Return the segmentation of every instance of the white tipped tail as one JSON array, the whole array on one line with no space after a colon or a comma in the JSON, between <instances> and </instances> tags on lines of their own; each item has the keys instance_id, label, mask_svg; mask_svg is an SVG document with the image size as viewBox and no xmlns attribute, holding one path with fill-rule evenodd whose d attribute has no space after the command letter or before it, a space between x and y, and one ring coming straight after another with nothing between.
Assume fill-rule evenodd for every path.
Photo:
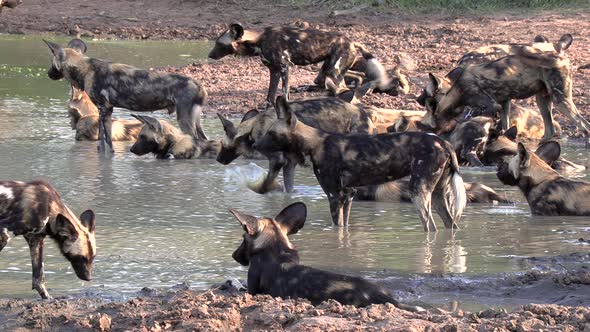
<instances>
[{"instance_id":1,"label":"white tipped tail","mask_svg":"<svg viewBox=\"0 0 590 332\"><path fill-rule=\"evenodd\" d=\"M454 201L452 207L452 216L455 223L459 221L462 215L464 209L467 203L467 197L465 188L463 180L461 176L457 170L453 170L453 174L451 180L451 185L453 193Z\"/></svg>"}]
</instances>

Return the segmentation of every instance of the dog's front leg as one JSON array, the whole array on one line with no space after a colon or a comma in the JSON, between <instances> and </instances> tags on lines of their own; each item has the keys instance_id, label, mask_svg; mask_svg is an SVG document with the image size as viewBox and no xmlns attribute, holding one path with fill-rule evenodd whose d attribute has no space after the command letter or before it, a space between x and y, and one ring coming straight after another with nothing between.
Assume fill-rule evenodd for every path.
<instances>
[{"instance_id":1,"label":"dog's front leg","mask_svg":"<svg viewBox=\"0 0 590 332\"><path fill-rule=\"evenodd\" d=\"M273 188L273 184L277 177L281 169L285 166L286 162L284 158L282 153L278 152L280 153L275 153L269 156L269 170L267 176L263 182L259 192L260 194L264 194L268 192Z\"/></svg>"},{"instance_id":2,"label":"dog's front leg","mask_svg":"<svg viewBox=\"0 0 590 332\"><path fill-rule=\"evenodd\" d=\"M286 64L282 64L281 67L281 72L282 86L283 84L282 91L283 95L288 102L289 98L289 66Z\"/></svg>"},{"instance_id":3,"label":"dog's front leg","mask_svg":"<svg viewBox=\"0 0 590 332\"><path fill-rule=\"evenodd\" d=\"M112 153L114 152L112 141L112 119L113 107L109 107L105 108L106 111L103 120L104 127L105 133L105 138L108 150Z\"/></svg>"},{"instance_id":4,"label":"dog's front leg","mask_svg":"<svg viewBox=\"0 0 590 332\"><path fill-rule=\"evenodd\" d=\"M6 245L7 245L11 238L7 228L0 228L0 253Z\"/></svg>"},{"instance_id":5,"label":"dog's front leg","mask_svg":"<svg viewBox=\"0 0 590 332\"><path fill-rule=\"evenodd\" d=\"M270 74L270 80L268 93L267 97L267 101L270 105L274 105L274 100L281 76L281 71L280 66L277 70L277 68L270 68L269 66Z\"/></svg>"},{"instance_id":6,"label":"dog's front leg","mask_svg":"<svg viewBox=\"0 0 590 332\"><path fill-rule=\"evenodd\" d=\"M36 234L28 234L24 236L29 246L31 259L32 263L32 289L37 290L42 299L47 299L51 298L45 286L44 265L43 252L44 236Z\"/></svg>"},{"instance_id":7,"label":"dog's front leg","mask_svg":"<svg viewBox=\"0 0 590 332\"><path fill-rule=\"evenodd\" d=\"M333 224L341 227L346 225L345 224L343 212L343 205L344 201L342 196L340 192L326 192L328 196L330 210L333 222Z\"/></svg>"},{"instance_id":8,"label":"dog's front leg","mask_svg":"<svg viewBox=\"0 0 590 332\"><path fill-rule=\"evenodd\" d=\"M291 156L287 156L286 161L286 163L283 168L283 174L284 186L285 192L290 193L294 191L294 182L295 170L297 163L296 157Z\"/></svg>"},{"instance_id":9,"label":"dog's front leg","mask_svg":"<svg viewBox=\"0 0 590 332\"><path fill-rule=\"evenodd\" d=\"M536 94L536 101L540 112L543 119L544 127L544 134L541 142L549 141L554 137L555 133L555 128L553 124L552 106L552 102L550 96L542 94Z\"/></svg>"},{"instance_id":10,"label":"dog's front leg","mask_svg":"<svg viewBox=\"0 0 590 332\"><path fill-rule=\"evenodd\" d=\"M354 188L344 188L343 190L344 194L343 211L343 220L345 225L348 225L349 221L350 212L354 195L355 195L357 190Z\"/></svg>"},{"instance_id":11,"label":"dog's front leg","mask_svg":"<svg viewBox=\"0 0 590 332\"><path fill-rule=\"evenodd\" d=\"M511 100L506 100L508 101L503 102L501 106L502 106L500 122L501 122L501 129L505 131L506 130L508 129L510 122L509 116L510 112L510 106Z\"/></svg>"},{"instance_id":12,"label":"dog's front leg","mask_svg":"<svg viewBox=\"0 0 590 332\"><path fill-rule=\"evenodd\" d=\"M98 150L106 155L110 152L113 152L111 135L112 123L111 117L113 108L105 105L99 105L99 137Z\"/></svg>"}]
</instances>

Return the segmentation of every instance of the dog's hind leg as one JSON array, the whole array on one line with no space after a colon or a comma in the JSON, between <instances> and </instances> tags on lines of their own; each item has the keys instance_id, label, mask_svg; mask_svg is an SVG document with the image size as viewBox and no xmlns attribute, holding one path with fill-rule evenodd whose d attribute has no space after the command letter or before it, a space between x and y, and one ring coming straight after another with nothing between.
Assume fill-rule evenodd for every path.
<instances>
[{"instance_id":1,"label":"dog's hind leg","mask_svg":"<svg viewBox=\"0 0 590 332\"><path fill-rule=\"evenodd\" d=\"M49 299L50 297L45 285L44 264L43 252L44 236L36 234L28 234L24 236L29 246L31 259L32 263L32 288L38 291L39 295L44 299Z\"/></svg>"},{"instance_id":2,"label":"dog's hind leg","mask_svg":"<svg viewBox=\"0 0 590 332\"><path fill-rule=\"evenodd\" d=\"M349 220L350 212L354 196L356 193L356 189L354 188L344 188L343 190L344 194L343 205L343 216L344 224L348 224Z\"/></svg>"},{"instance_id":3,"label":"dog's hind leg","mask_svg":"<svg viewBox=\"0 0 590 332\"><path fill-rule=\"evenodd\" d=\"M431 201L433 188L433 184L430 183L431 178L429 176L428 181L421 175L413 174L410 180L410 191L412 198L412 200L416 208L425 232L433 231L437 231L437 228L434 222L431 211Z\"/></svg>"},{"instance_id":4,"label":"dog's hind leg","mask_svg":"<svg viewBox=\"0 0 590 332\"><path fill-rule=\"evenodd\" d=\"M332 220L334 225L341 226L345 226L345 222L343 212L343 203L344 201L341 193L325 192L328 196L329 204Z\"/></svg>"},{"instance_id":5,"label":"dog's hind leg","mask_svg":"<svg viewBox=\"0 0 590 332\"><path fill-rule=\"evenodd\" d=\"M1 252L3 248L7 245L11 238L7 228L4 228L0 229L0 252Z\"/></svg>"},{"instance_id":6,"label":"dog's hind leg","mask_svg":"<svg viewBox=\"0 0 590 332\"><path fill-rule=\"evenodd\" d=\"M446 195L452 195L445 189L450 186L450 176L445 174L439 179L437 184L433 192L432 198L432 202L435 210L441 218L444 224L445 228L457 228L457 226L453 219L450 209L449 202Z\"/></svg>"}]
</instances>

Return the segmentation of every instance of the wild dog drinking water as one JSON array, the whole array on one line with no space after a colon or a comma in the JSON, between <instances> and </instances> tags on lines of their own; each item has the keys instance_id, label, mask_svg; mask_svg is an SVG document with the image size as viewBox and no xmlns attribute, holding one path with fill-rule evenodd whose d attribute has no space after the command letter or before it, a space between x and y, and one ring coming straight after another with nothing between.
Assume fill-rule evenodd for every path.
<instances>
[{"instance_id":1,"label":"wild dog drinking water","mask_svg":"<svg viewBox=\"0 0 590 332\"><path fill-rule=\"evenodd\" d=\"M140 156L148 153L152 153L159 159L171 159L210 158L216 157L220 147L219 142L212 140L205 141L199 139L195 140L192 136L185 134L167 121L159 120L149 116L132 114L135 118L139 120L142 126L136 141L130 149L131 152Z\"/></svg>"},{"instance_id":2,"label":"wild dog drinking water","mask_svg":"<svg viewBox=\"0 0 590 332\"><path fill-rule=\"evenodd\" d=\"M220 116L225 132L225 137L222 142L217 161L225 165L230 163L241 155L245 156L252 155L257 151L269 159L269 172L260 189L260 193L265 193L272 187L279 172L283 169L285 191L292 192L294 185L294 173L296 164L303 164L305 159L303 155L291 152L272 152L254 149L253 144L264 135L276 119L276 112L272 110L261 112L253 110L245 115L237 128L231 122ZM370 116L364 109L334 97L322 97L298 100L294 100L289 103L302 122L328 132L345 133L373 133L375 129Z\"/></svg>"},{"instance_id":3,"label":"wild dog drinking water","mask_svg":"<svg viewBox=\"0 0 590 332\"><path fill-rule=\"evenodd\" d=\"M306 155L311 158L315 175L328 197L333 224L341 226L348 224L350 208L355 191L354 187L380 184L410 175L410 191L425 232L437 230L431 212L431 200L446 228L456 228L466 203L465 190L454 151L448 143L436 135L416 132L410 133L393 133L374 135L348 134L331 134L298 121L297 116L283 97L277 97L277 120L260 140L253 145L256 149L279 152L280 151Z\"/></svg>"},{"instance_id":4,"label":"wild dog drinking water","mask_svg":"<svg viewBox=\"0 0 590 332\"><path fill-rule=\"evenodd\" d=\"M412 311L422 311L422 308L400 303L391 296L387 290L362 278L349 276L316 269L299 264L299 256L297 251L289 241L288 236L297 233L304 225L307 215L306 205L302 203L294 203L285 208L274 218L263 217L259 218L240 212L234 209L229 210L239 222L244 230L243 241L231 257L243 266L248 266L248 292L253 295L260 294L268 294L274 297L291 298L304 298L316 305L331 298L343 304L361 307L376 304L390 303L401 309Z\"/></svg>"},{"instance_id":5,"label":"wild dog drinking water","mask_svg":"<svg viewBox=\"0 0 590 332\"><path fill-rule=\"evenodd\" d=\"M92 101L99 109L99 134L100 140L99 149L104 152L112 151L112 137L111 118L113 107L120 107L139 112L167 109L170 114L176 112L179 125L183 132L196 138L207 139L200 124L201 109L206 99L207 94L203 86L197 80L180 75L174 74L159 73L154 71L139 69L128 65L115 63L88 57L83 54L86 47L85 42L75 38L65 49L54 43L45 41L53 55L52 64L47 75L54 80L65 78L75 87L86 92Z\"/></svg>"},{"instance_id":6,"label":"wild dog drinking water","mask_svg":"<svg viewBox=\"0 0 590 332\"><path fill-rule=\"evenodd\" d=\"M95 232L95 216L93 210L87 210L81 214L79 219L62 201L59 194L52 185L42 180L27 182L6 181L0 182L0 252L8 243L12 236L23 235L29 246L32 265L32 287L44 299L50 298L45 285L44 262L43 253L45 236L49 236L56 242L60 251L71 264L78 278L89 281L92 277L93 261L96 255Z\"/></svg>"},{"instance_id":7,"label":"wild dog drinking water","mask_svg":"<svg viewBox=\"0 0 590 332\"><path fill-rule=\"evenodd\" d=\"M288 98L289 92L289 66L296 65L308 65L323 62L320 74L316 80L316 84L323 87L325 78L329 77L335 82L341 82L343 76L354 62L359 45L351 41L339 32L333 32L310 28L302 28L291 25L283 27L269 27L261 31L248 30L238 23L234 23L216 39L215 46L209 54L209 58L219 59L228 55L253 56L259 56L264 64L270 71L270 80L267 98L268 104L272 105L280 79L283 83L283 95Z\"/></svg>"},{"instance_id":8,"label":"wild dog drinking water","mask_svg":"<svg viewBox=\"0 0 590 332\"><path fill-rule=\"evenodd\" d=\"M518 143L517 154L507 161L502 161L498 166L497 176L502 183L513 186L517 186L525 196L533 215L559 215L590 216L590 183L582 181L571 180L562 176L534 153L526 149L522 143Z\"/></svg>"}]
</instances>

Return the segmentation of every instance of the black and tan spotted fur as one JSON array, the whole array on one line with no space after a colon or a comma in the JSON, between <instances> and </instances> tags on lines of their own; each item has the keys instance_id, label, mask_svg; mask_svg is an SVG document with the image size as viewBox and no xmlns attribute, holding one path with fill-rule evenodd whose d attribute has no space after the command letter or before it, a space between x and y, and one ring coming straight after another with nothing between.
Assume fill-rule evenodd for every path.
<instances>
[{"instance_id":1,"label":"black and tan spotted fur","mask_svg":"<svg viewBox=\"0 0 590 332\"><path fill-rule=\"evenodd\" d=\"M130 149L130 152L140 156L150 153L154 154L159 159L180 159L203 158L215 158L220 148L219 141L194 139L192 136L185 134L169 122L163 120L159 120L149 116L132 114L142 125L137 139Z\"/></svg>"},{"instance_id":2,"label":"black and tan spotted fur","mask_svg":"<svg viewBox=\"0 0 590 332\"><path fill-rule=\"evenodd\" d=\"M300 154L295 153L271 152L254 149L253 144L263 136L276 120L276 113L273 109L262 112L252 110L246 114L237 128L229 121L220 116L224 128L225 134L220 151L217 158L218 162L227 165L240 156L250 157L257 151L263 154L269 161L269 172L259 192L266 193L272 186L281 169L283 170L284 185L285 191L292 192L294 187L294 173L296 164L303 164L305 158ZM372 122L371 117L363 108L346 102L336 97L319 97L315 98L289 101L291 108L302 122L328 132L339 133L358 133L371 134L375 132L375 128Z\"/></svg>"},{"instance_id":3,"label":"black and tan spotted fur","mask_svg":"<svg viewBox=\"0 0 590 332\"><path fill-rule=\"evenodd\" d=\"M411 203L412 199L409 179L401 179L389 182L379 185L356 187L357 191L353 200L364 201L393 202ZM465 182L464 185L466 192L468 203L513 203L504 195L498 194L495 190L483 184Z\"/></svg>"},{"instance_id":4,"label":"black and tan spotted fur","mask_svg":"<svg viewBox=\"0 0 590 332\"><path fill-rule=\"evenodd\" d=\"M85 280L92 280L93 261L96 255L95 230L95 216L92 210L88 210L82 213L79 219L62 201L59 194L52 185L42 180L27 182L6 181L0 182L0 251L5 247L12 236L24 236L29 246L32 263L32 288L36 290L44 300L50 298L45 285L43 254L45 236L49 236L56 242L60 251L71 264L78 278Z\"/></svg>"},{"instance_id":5,"label":"black and tan spotted fur","mask_svg":"<svg viewBox=\"0 0 590 332\"><path fill-rule=\"evenodd\" d=\"M562 176L534 153L526 149L522 143L518 143L517 154L509 160L502 161L498 166L497 176L502 183L513 186L518 186L526 198L533 215L590 216L590 183L568 179Z\"/></svg>"},{"instance_id":6,"label":"black and tan spotted fur","mask_svg":"<svg viewBox=\"0 0 590 332\"><path fill-rule=\"evenodd\" d=\"M113 107L120 107L139 112L167 109L171 114L176 112L179 124L183 132L196 138L207 139L200 124L201 109L208 95L199 81L177 74L160 73L155 71L139 69L125 64L114 63L84 56L86 45L82 40L74 39L65 49L54 43L45 41L53 55L52 64L47 75L53 80L66 79L75 87L86 92L92 101L99 109L99 134L100 140L99 149L105 152L112 151L112 137L111 118Z\"/></svg>"},{"instance_id":7,"label":"black and tan spotted fur","mask_svg":"<svg viewBox=\"0 0 590 332\"><path fill-rule=\"evenodd\" d=\"M504 130L508 129L510 108L510 102L514 99L523 99L535 96L539 109L544 121L544 129L543 141L548 141L556 135L551 110L552 106L571 119L587 138L590 133L590 123L580 115L572 99L573 70L567 57L561 55L529 52L528 48L522 48L519 54L511 55L485 63L456 68L453 70L455 78L451 78L452 86L439 102L434 115L435 122L445 122L456 117L460 114L459 106L469 106L482 109L483 114L493 114L500 113L500 127Z\"/></svg>"},{"instance_id":8,"label":"black and tan spotted fur","mask_svg":"<svg viewBox=\"0 0 590 332\"><path fill-rule=\"evenodd\" d=\"M431 199L446 228L456 228L466 202L465 191L456 156L450 145L438 136L424 133L393 133L373 135L359 134L333 134L307 125L298 119L296 114L284 98L280 97L277 100L277 120L261 139L254 144L254 148L267 151L303 154L311 159L315 175L328 197L333 224L341 226L348 224L350 209L355 191L354 187L380 184L409 176L412 196L425 232L437 230L431 212Z\"/></svg>"},{"instance_id":9,"label":"black and tan spotted fur","mask_svg":"<svg viewBox=\"0 0 590 332\"><path fill-rule=\"evenodd\" d=\"M323 62L322 69L315 83L323 87L325 78L329 77L335 82L341 82L343 77L356 58L358 44L354 43L340 33L290 25L282 27L268 27L261 31L248 30L238 23L234 23L216 39L215 46L208 55L210 59L219 59L229 55L252 56L259 56L263 63L270 71L270 80L267 98L268 103L272 105L280 79L283 83L283 95L288 98L289 90L289 67L293 65L308 65Z\"/></svg>"},{"instance_id":10,"label":"black and tan spotted fur","mask_svg":"<svg viewBox=\"0 0 590 332\"><path fill-rule=\"evenodd\" d=\"M3 8L5 7L10 8L15 8L22 3L22 0L0 0L0 13L1 13Z\"/></svg>"},{"instance_id":11,"label":"black and tan spotted fur","mask_svg":"<svg viewBox=\"0 0 590 332\"><path fill-rule=\"evenodd\" d=\"M234 209L229 210L239 222L244 230L243 240L232 256L237 262L244 266L248 266L248 294L265 294L286 299L293 298L304 298L316 305L331 298L345 305L351 305L362 307L372 304L390 303L401 309L412 311L422 311L422 308L400 303L392 297L386 289L359 277L355 277L334 273L300 265L298 252L290 242L288 236L297 233L304 225L307 215L307 210L304 203L295 203L286 207L274 218L263 217L259 218L240 212Z\"/></svg>"},{"instance_id":12,"label":"black and tan spotted fur","mask_svg":"<svg viewBox=\"0 0 590 332\"><path fill-rule=\"evenodd\" d=\"M70 122L72 129L76 130L75 140L79 141L96 141L100 138L98 136L99 126L99 113L96 107L85 92L72 87L72 96L68 104L68 113L70 117ZM112 141L127 141L136 139L143 124L140 121L134 120L112 119Z\"/></svg>"}]
</instances>

